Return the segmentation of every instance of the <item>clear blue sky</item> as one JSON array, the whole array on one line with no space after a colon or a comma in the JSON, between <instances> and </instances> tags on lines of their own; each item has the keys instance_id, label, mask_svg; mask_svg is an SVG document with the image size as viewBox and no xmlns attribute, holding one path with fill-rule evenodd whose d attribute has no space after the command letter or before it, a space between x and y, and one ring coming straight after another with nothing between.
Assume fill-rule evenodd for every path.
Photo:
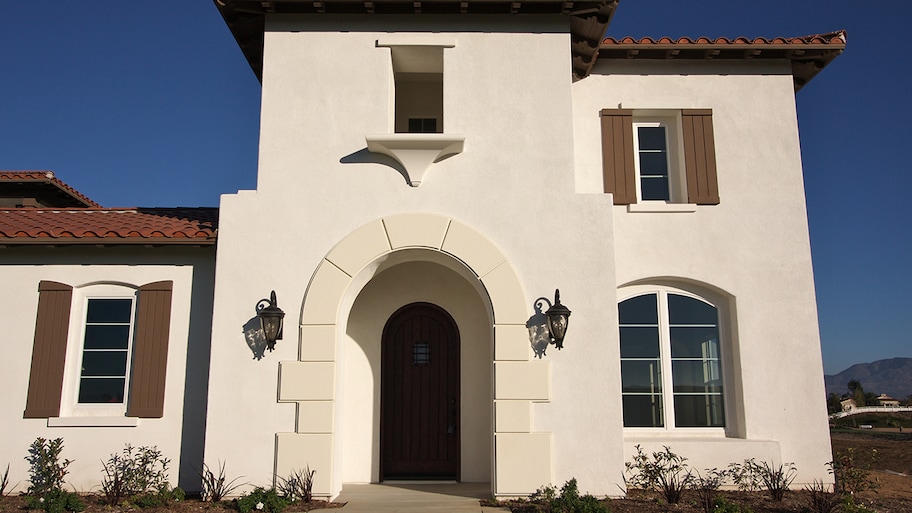
<instances>
[{"instance_id":1,"label":"clear blue sky","mask_svg":"<svg viewBox=\"0 0 912 513\"><path fill-rule=\"evenodd\" d=\"M113 1L103 3L37 0L0 0L0 169L46 169L105 206L217 206L220 194L255 188L260 86L210 0ZM848 29L848 49L798 94L798 108L825 371L834 374L855 363L899 356L912 357L912 228L912 174L906 153L912 144L912 60L903 41L912 15L912 0L622 0L608 34L614 36L791 36Z\"/></svg>"}]
</instances>

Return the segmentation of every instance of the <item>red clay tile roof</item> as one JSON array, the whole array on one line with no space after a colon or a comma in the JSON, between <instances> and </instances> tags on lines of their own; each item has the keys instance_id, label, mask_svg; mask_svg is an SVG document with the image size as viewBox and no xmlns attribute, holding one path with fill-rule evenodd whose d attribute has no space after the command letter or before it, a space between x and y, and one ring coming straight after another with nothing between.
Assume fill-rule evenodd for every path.
<instances>
[{"instance_id":1,"label":"red clay tile roof","mask_svg":"<svg viewBox=\"0 0 912 513\"><path fill-rule=\"evenodd\" d=\"M4 182L25 183L26 182L47 184L57 189L82 206L90 208L101 208L101 205L95 202L60 180L50 171L30 171L8 170L0 170L0 182Z\"/></svg>"},{"instance_id":2,"label":"red clay tile roof","mask_svg":"<svg viewBox=\"0 0 912 513\"><path fill-rule=\"evenodd\" d=\"M638 39L631 37L616 38L610 37L603 39L599 48L598 59L657 59L661 60L684 59L785 59L791 62L796 92L846 48L846 32L842 30L835 32L798 37L754 38L741 37L731 38L683 37L676 39L665 37L656 39L648 37Z\"/></svg>"},{"instance_id":3,"label":"red clay tile roof","mask_svg":"<svg viewBox=\"0 0 912 513\"><path fill-rule=\"evenodd\" d=\"M218 215L218 208L127 208L63 209L41 208L17 208L0 210L0 245L36 244L179 244L210 245L216 242Z\"/></svg>"}]
</instances>

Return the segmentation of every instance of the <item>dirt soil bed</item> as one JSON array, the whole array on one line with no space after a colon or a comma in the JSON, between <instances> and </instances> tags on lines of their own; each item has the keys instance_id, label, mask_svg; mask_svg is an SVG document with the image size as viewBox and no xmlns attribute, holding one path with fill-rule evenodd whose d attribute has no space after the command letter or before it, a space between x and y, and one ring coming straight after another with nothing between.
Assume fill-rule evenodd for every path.
<instances>
[{"instance_id":1,"label":"dirt soil bed","mask_svg":"<svg viewBox=\"0 0 912 513\"><path fill-rule=\"evenodd\" d=\"M833 432L831 438L834 452L855 448L858 463L862 465L870 463L872 475L880 485L879 490L861 492L856 501L879 513L912 513L912 433L883 429ZM802 513L810 506L809 493L803 490L787 492L783 502L775 502L762 492L753 493L724 491L719 494L732 502L750 509L754 513ZM657 495L634 491L627 498L606 500L604 504L614 513L662 513L666 512L699 513L703 510L696 505L696 494L690 493L680 504L672 505L666 504ZM129 506L107 506L92 497L86 497L86 513L231 513L237 511L231 502L212 504L190 499L166 508L141 509ZM344 504L315 501L307 504L297 503L286 509L286 513L294 513L327 508L342 508L339 512L344 513ZM25 501L22 496L0 498L0 513L25 511ZM518 502L505 502L500 505L511 507L512 511L526 513L546 511L528 503ZM874 448L878 456L872 461L869 456Z\"/></svg>"}]
</instances>

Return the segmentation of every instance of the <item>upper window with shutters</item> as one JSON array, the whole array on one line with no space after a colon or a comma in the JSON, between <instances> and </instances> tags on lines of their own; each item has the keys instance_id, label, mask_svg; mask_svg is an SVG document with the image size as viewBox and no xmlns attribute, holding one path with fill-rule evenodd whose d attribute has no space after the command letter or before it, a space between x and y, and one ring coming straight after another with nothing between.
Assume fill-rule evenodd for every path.
<instances>
[{"instance_id":1,"label":"upper window with shutters","mask_svg":"<svg viewBox=\"0 0 912 513\"><path fill-rule=\"evenodd\" d=\"M660 211L694 211L696 205L714 205L719 203L711 109L657 110L604 109L601 114L603 169L605 192L613 193L615 205L629 205L629 210Z\"/></svg>"}]
</instances>

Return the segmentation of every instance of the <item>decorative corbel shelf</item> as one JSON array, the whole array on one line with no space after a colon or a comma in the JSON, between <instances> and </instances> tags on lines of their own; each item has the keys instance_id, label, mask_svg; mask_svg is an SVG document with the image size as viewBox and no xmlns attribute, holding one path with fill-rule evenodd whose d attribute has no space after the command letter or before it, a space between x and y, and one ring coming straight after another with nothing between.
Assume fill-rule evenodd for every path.
<instances>
[{"instance_id":1,"label":"decorative corbel shelf","mask_svg":"<svg viewBox=\"0 0 912 513\"><path fill-rule=\"evenodd\" d=\"M416 188L421 182L425 171L434 163L448 156L458 154L463 151L465 136L461 135L432 133L395 133L393 134L366 135L367 147L368 151L389 156L401 164L405 169L410 185Z\"/></svg>"}]
</instances>

